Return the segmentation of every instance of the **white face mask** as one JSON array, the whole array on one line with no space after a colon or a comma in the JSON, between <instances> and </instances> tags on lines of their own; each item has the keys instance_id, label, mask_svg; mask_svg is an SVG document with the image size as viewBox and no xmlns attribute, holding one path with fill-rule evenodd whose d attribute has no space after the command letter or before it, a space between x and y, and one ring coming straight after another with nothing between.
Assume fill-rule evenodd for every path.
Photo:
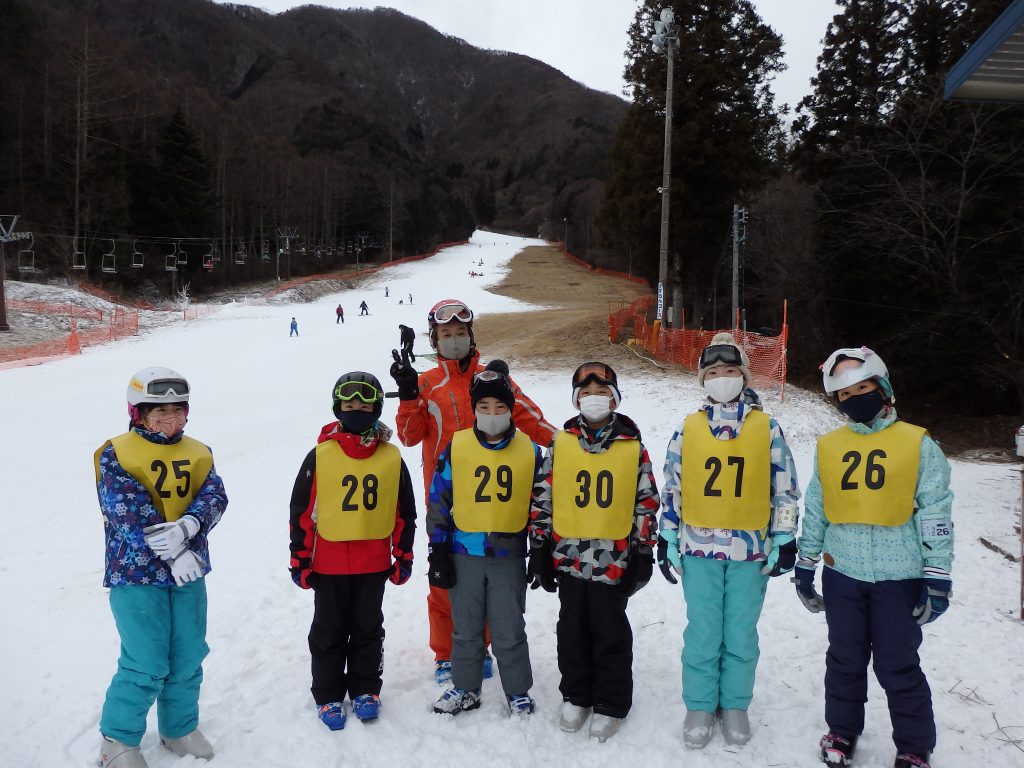
<instances>
[{"instance_id":1,"label":"white face mask","mask_svg":"<svg viewBox=\"0 0 1024 768\"><path fill-rule=\"evenodd\" d=\"M579 410L586 419L592 422L599 422L604 420L611 412L611 398L603 395L587 395L579 397Z\"/></svg>"},{"instance_id":2,"label":"white face mask","mask_svg":"<svg viewBox=\"0 0 1024 768\"><path fill-rule=\"evenodd\" d=\"M511 412L507 412L500 414L487 414L475 413L476 424L480 431L487 435L492 436L505 435L511 424Z\"/></svg>"},{"instance_id":3,"label":"white face mask","mask_svg":"<svg viewBox=\"0 0 1024 768\"><path fill-rule=\"evenodd\" d=\"M704 383L704 388L708 396L714 401L720 403L728 403L736 401L743 389L744 385L744 380L742 376L737 377L718 377L711 379L706 379Z\"/></svg>"},{"instance_id":4,"label":"white face mask","mask_svg":"<svg viewBox=\"0 0 1024 768\"><path fill-rule=\"evenodd\" d=\"M470 340L469 336L452 336L454 337L440 338L437 341L437 349L439 354L446 359L455 360L460 360L466 357L470 351Z\"/></svg>"}]
</instances>

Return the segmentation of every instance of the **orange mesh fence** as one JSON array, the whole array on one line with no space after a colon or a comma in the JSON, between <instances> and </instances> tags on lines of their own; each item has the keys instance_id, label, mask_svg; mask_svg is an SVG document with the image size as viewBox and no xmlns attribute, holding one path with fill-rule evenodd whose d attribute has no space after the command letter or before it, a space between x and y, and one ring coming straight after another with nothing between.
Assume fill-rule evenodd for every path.
<instances>
[{"instance_id":1,"label":"orange mesh fence","mask_svg":"<svg viewBox=\"0 0 1024 768\"><path fill-rule=\"evenodd\" d=\"M183 318L185 321L197 319L203 317L209 316L218 312L223 308L219 305L201 304L191 304L183 310Z\"/></svg>"},{"instance_id":2,"label":"orange mesh fence","mask_svg":"<svg viewBox=\"0 0 1024 768\"><path fill-rule=\"evenodd\" d=\"M266 294L267 299L273 297L283 292L301 285L322 280L337 280L349 277L373 274L381 269L401 264L425 259L435 255L444 248L467 244L469 241L460 241L440 244L431 251L426 253L413 255L378 264L357 270L350 270L342 272L319 274L293 279L277 287Z\"/></svg>"},{"instance_id":3,"label":"orange mesh fence","mask_svg":"<svg viewBox=\"0 0 1024 768\"><path fill-rule=\"evenodd\" d=\"M671 328L662 328L660 321L648 322L647 317L654 300L652 296L638 298L630 303L613 303L609 309L609 339L612 343L621 342L642 346L655 357L680 365L689 371L696 371L701 351L707 346L718 331ZM784 320L781 332L778 336L767 336L735 329L726 329L746 351L749 358L752 383L760 387L779 387L784 398L787 368L788 320L784 309Z\"/></svg>"},{"instance_id":4,"label":"orange mesh fence","mask_svg":"<svg viewBox=\"0 0 1024 768\"><path fill-rule=\"evenodd\" d=\"M7 301L7 307L11 310L39 314L63 314L70 317L102 321L104 313L100 310L76 306L71 303L59 303L11 299Z\"/></svg>"},{"instance_id":5,"label":"orange mesh fence","mask_svg":"<svg viewBox=\"0 0 1024 768\"><path fill-rule=\"evenodd\" d=\"M548 243L553 247L555 247L562 251L565 256L574 262L590 271L609 276L628 280L645 286L650 287L648 281L641 277L627 273L595 266L578 257L567 251L564 243Z\"/></svg>"},{"instance_id":6,"label":"orange mesh fence","mask_svg":"<svg viewBox=\"0 0 1024 768\"><path fill-rule=\"evenodd\" d=\"M70 331L67 335L36 344L0 349L0 363L11 363L16 362L23 365L30 365L81 353L81 347L103 343L138 334L138 323L139 315L137 310L115 307L108 324L102 327L78 330L76 318L70 317Z\"/></svg>"}]
</instances>

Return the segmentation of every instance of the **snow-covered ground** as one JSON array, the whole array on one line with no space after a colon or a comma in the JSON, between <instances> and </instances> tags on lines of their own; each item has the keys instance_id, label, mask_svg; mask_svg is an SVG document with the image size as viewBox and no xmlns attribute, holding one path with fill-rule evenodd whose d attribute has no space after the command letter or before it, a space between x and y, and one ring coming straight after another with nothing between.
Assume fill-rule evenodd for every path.
<instances>
[{"instance_id":1,"label":"snow-covered ground","mask_svg":"<svg viewBox=\"0 0 1024 768\"><path fill-rule=\"evenodd\" d=\"M498 679L485 681L483 709L453 718L433 714L432 654L427 646L425 536L417 537L415 577L403 587L388 586L385 598L386 637L382 718L369 727L352 719L344 731L331 733L317 720L310 695L307 638L313 595L295 588L288 575L288 499L297 468L330 414L330 390L338 374L351 369L372 370L390 389L387 371L401 322L418 330L417 350L427 351L425 311L438 299L456 295L482 314L524 310L523 303L487 292L511 257L532 241L479 232L467 246L454 247L428 260L383 270L355 289L308 304L230 307L209 318L157 328L129 341L86 349L83 355L37 367L0 371L0 517L3 545L0 560L0 759L18 766L88 766L96 759L100 707L118 655L118 639L102 586L102 526L95 499L92 451L127 426L125 387L131 372L148 365L168 365L187 375L194 388L188 432L211 446L231 500L226 516L210 538L214 571L208 578L210 655L205 665L200 724L216 749L219 767L395 765L589 766L599 765L816 766L816 741L824 729L822 690L826 631L824 619L804 611L786 577L772 581L760 626L762 652L751 718L756 735L746 748L727 747L718 733L705 751L683 755L679 659L684 612L681 590L656 577L628 606L635 636L634 707L620 734L605 744L559 731L555 647L556 595L529 592L527 616L538 712L526 721L505 719ZM1020 474L1014 465L953 462L957 551L953 605L945 617L926 628L922 662L931 682L940 735L934 766L1024 765L1024 753L997 730L996 717L1011 738L1024 738L1024 626L1017 622L1017 567L977 543L978 535L1007 533L1019 501ZM639 423L659 476L670 431L702 399L693 375L662 373L638 360L620 373L624 411ZM769 392L765 405L783 424L806 485L815 438L840 422L819 397L789 387L785 404ZM512 373L556 425L570 416L570 371L521 368ZM866 732L859 745L858 766L890 766L894 755L884 696L872 679ZM142 753L154 768L194 764L159 747L153 710ZM420 449L401 449L415 479L419 477ZM486 278L470 278L467 271L482 257ZM335 324L334 308L340 301L346 309L346 324ZM578 350L580 361L603 356L599 348ZM383 417L392 424L397 401L387 400ZM301 336L289 339L288 323L294 314ZM485 357L502 355L479 339ZM357 315L361 299L370 306L370 316Z\"/></svg>"}]
</instances>

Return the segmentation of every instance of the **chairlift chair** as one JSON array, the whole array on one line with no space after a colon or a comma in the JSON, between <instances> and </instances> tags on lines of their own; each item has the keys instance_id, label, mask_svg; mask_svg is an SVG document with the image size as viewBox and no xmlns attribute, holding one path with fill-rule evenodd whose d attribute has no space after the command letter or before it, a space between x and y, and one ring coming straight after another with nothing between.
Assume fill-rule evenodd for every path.
<instances>
[{"instance_id":1,"label":"chairlift chair","mask_svg":"<svg viewBox=\"0 0 1024 768\"><path fill-rule=\"evenodd\" d=\"M138 250L137 245L137 240L133 241L132 252L132 268L142 268L144 265L144 256L142 252Z\"/></svg>"},{"instance_id":2,"label":"chairlift chair","mask_svg":"<svg viewBox=\"0 0 1024 768\"><path fill-rule=\"evenodd\" d=\"M235 252L234 257L234 263L238 265L244 265L246 262L246 252L244 249L243 244L240 243L238 248Z\"/></svg>"},{"instance_id":3,"label":"chairlift chair","mask_svg":"<svg viewBox=\"0 0 1024 768\"><path fill-rule=\"evenodd\" d=\"M263 262L269 262L270 258L269 241L264 240L263 243L261 258Z\"/></svg>"},{"instance_id":4,"label":"chairlift chair","mask_svg":"<svg viewBox=\"0 0 1024 768\"><path fill-rule=\"evenodd\" d=\"M180 247L180 245L176 244L177 252L177 265L187 265L188 259L188 255L187 250Z\"/></svg>"},{"instance_id":5,"label":"chairlift chair","mask_svg":"<svg viewBox=\"0 0 1024 768\"><path fill-rule=\"evenodd\" d=\"M102 272L110 274L116 273L116 241L112 239L110 251L106 252L102 255L101 268Z\"/></svg>"},{"instance_id":6,"label":"chairlift chair","mask_svg":"<svg viewBox=\"0 0 1024 768\"><path fill-rule=\"evenodd\" d=\"M203 268L207 271L212 271L214 268L214 255L213 244L211 241L209 250L203 255L202 260Z\"/></svg>"},{"instance_id":7,"label":"chairlift chair","mask_svg":"<svg viewBox=\"0 0 1024 768\"><path fill-rule=\"evenodd\" d=\"M32 274L41 271L35 267L34 256L34 237L30 235L28 247L19 251L19 257L18 268L20 273L27 274Z\"/></svg>"},{"instance_id":8,"label":"chairlift chair","mask_svg":"<svg viewBox=\"0 0 1024 768\"><path fill-rule=\"evenodd\" d=\"M76 236L73 241L72 264L72 268L76 270L86 270L87 267L86 254L78 248L78 239Z\"/></svg>"},{"instance_id":9,"label":"chairlift chair","mask_svg":"<svg viewBox=\"0 0 1024 768\"><path fill-rule=\"evenodd\" d=\"M165 271L175 272L177 271L178 257L178 243L173 243L174 249L170 254L166 254L165 259Z\"/></svg>"}]
</instances>

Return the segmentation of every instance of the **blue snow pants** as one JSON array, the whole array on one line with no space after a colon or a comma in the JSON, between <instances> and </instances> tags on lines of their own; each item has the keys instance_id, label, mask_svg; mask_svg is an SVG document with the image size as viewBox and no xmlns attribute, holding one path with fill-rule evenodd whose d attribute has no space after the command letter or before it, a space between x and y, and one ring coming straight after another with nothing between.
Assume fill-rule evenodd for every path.
<instances>
[{"instance_id":1,"label":"blue snow pants","mask_svg":"<svg viewBox=\"0 0 1024 768\"><path fill-rule=\"evenodd\" d=\"M687 620L683 638L682 665L683 700L687 710L715 713L719 708L747 710L752 697L759 652L757 625L765 597L768 576L761 574L762 562L719 560L687 555L684 561L683 590L686 604Z\"/></svg>"},{"instance_id":2,"label":"blue snow pants","mask_svg":"<svg viewBox=\"0 0 1024 768\"><path fill-rule=\"evenodd\" d=\"M206 642L207 598L205 578L181 586L123 585L110 588L109 601L121 641L118 667L107 691L100 722L100 732L129 746L139 746L146 729L147 713L156 700L159 733L166 738L181 738L197 728L199 713L198 700L203 673L201 664L210 650Z\"/></svg>"},{"instance_id":3,"label":"blue snow pants","mask_svg":"<svg viewBox=\"0 0 1024 768\"><path fill-rule=\"evenodd\" d=\"M922 589L922 579L893 580L873 583L856 580L827 567L823 571L823 596L826 602L829 645L826 657L825 692L825 718L831 732L848 737L861 735L864 727L868 662L873 659L874 674L887 695L894 742L899 752L926 755L935 748L936 734L930 690L918 656L923 631L911 614Z\"/></svg>"}]
</instances>

